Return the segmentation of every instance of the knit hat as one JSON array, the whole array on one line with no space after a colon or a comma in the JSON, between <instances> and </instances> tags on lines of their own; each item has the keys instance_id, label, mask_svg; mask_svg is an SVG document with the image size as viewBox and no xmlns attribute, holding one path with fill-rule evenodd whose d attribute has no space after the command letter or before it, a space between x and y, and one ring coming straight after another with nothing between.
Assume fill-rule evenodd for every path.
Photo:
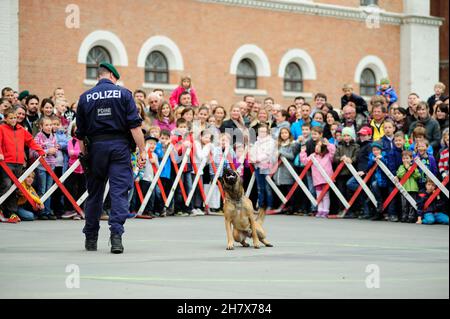
<instances>
[{"instance_id":1,"label":"knit hat","mask_svg":"<svg viewBox=\"0 0 450 319\"><path fill-rule=\"evenodd\" d=\"M378 142L373 142L371 145L372 149L373 148L375 147L380 149L381 151L382 149L382 145Z\"/></svg>"},{"instance_id":2,"label":"knit hat","mask_svg":"<svg viewBox=\"0 0 450 319\"><path fill-rule=\"evenodd\" d=\"M356 139L354 130L349 127L344 127L346 128L343 128L342 132L342 136L347 135L351 136L353 140L354 139Z\"/></svg>"},{"instance_id":3,"label":"knit hat","mask_svg":"<svg viewBox=\"0 0 450 319\"><path fill-rule=\"evenodd\" d=\"M389 85L390 84L390 80L387 78L383 78L382 80L381 78L380 85L386 84Z\"/></svg>"}]
</instances>

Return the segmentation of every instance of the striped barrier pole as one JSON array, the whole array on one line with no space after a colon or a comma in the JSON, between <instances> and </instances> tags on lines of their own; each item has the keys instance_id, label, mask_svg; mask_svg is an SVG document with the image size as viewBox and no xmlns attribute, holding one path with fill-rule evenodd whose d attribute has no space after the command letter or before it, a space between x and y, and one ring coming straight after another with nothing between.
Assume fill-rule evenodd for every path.
<instances>
[{"instance_id":1,"label":"striped barrier pole","mask_svg":"<svg viewBox=\"0 0 450 319\"><path fill-rule=\"evenodd\" d=\"M427 201L425 202L423 210L426 211L431 204L437 197L441 192L441 189L437 188L439 189L436 189ZM448 184L449 180L449 176L446 176L443 181L442 183L445 187Z\"/></svg>"},{"instance_id":2,"label":"striped barrier pole","mask_svg":"<svg viewBox=\"0 0 450 319\"><path fill-rule=\"evenodd\" d=\"M166 207L169 207L171 201L175 193L177 187L177 183L183 185L181 179L184 169L188 162L191 150L191 149L190 145L187 149L180 166L175 180L171 190L165 204ZM185 203L187 199L187 197L185 191L183 192L184 188L185 187L181 188L184 201Z\"/></svg>"},{"instance_id":3,"label":"striped barrier pole","mask_svg":"<svg viewBox=\"0 0 450 319\"><path fill-rule=\"evenodd\" d=\"M147 204L150 199L152 193L157 184L157 182L162 172L162 171L168 160L174 147L173 146L172 144L169 144L168 148L160 164L158 171L157 171L151 184L149 189L145 195L144 198L143 202L142 202L137 215L141 216Z\"/></svg>"},{"instance_id":4,"label":"striped barrier pole","mask_svg":"<svg viewBox=\"0 0 450 319\"><path fill-rule=\"evenodd\" d=\"M69 168L59 179L62 182L60 183L64 183L69 176L77 169L79 165L81 165L80 161L77 159ZM58 189L58 185L56 183L42 196L41 201L44 202Z\"/></svg>"},{"instance_id":5,"label":"striped barrier pole","mask_svg":"<svg viewBox=\"0 0 450 319\"><path fill-rule=\"evenodd\" d=\"M388 197L383 204L383 210L385 210L396 195L398 191L406 198L413 208L417 210L417 205L416 201L412 198L402 185L406 183L406 182L413 173L417 167L416 163L413 164L408 171L401 180L402 181L397 181L394 176L386 166L379 158L376 161L379 167L396 187L391 193Z\"/></svg>"},{"instance_id":6,"label":"striped barrier pole","mask_svg":"<svg viewBox=\"0 0 450 319\"><path fill-rule=\"evenodd\" d=\"M283 163L297 183L314 206L317 206L317 202L316 200L307 187L304 183L299 177L290 163L285 157L280 157L283 162ZM283 203L282 208L283 210L285 206Z\"/></svg>"},{"instance_id":7,"label":"striped barrier pole","mask_svg":"<svg viewBox=\"0 0 450 319\"><path fill-rule=\"evenodd\" d=\"M225 150L225 152L222 157L221 161L220 161L218 170L215 170L215 175L213 181L212 181L210 189L207 196L205 204L208 205L212 195L214 188L214 187L218 182L219 176L223 170L226 158L227 157L230 150L230 149L228 146ZM222 189L222 196L224 196L223 191Z\"/></svg>"},{"instance_id":8,"label":"striped barrier pole","mask_svg":"<svg viewBox=\"0 0 450 319\"><path fill-rule=\"evenodd\" d=\"M83 218L85 217L83 212L81 208L77 204L77 203L72 196L58 178L44 158L41 157L39 160L41 164L47 172L52 178L66 197L70 202L75 209L76 212Z\"/></svg>"},{"instance_id":9,"label":"striped barrier pole","mask_svg":"<svg viewBox=\"0 0 450 319\"><path fill-rule=\"evenodd\" d=\"M39 158L18 178L19 185L20 184L40 165ZM14 182L13 184L9 190L4 194L0 197L0 205L18 188ZM0 162L1 167L5 169L5 171L7 171L4 167L8 168L6 163L3 161Z\"/></svg>"},{"instance_id":10,"label":"striped barrier pole","mask_svg":"<svg viewBox=\"0 0 450 319\"><path fill-rule=\"evenodd\" d=\"M34 210L38 210L38 207L35 201L34 201L29 193L14 174L10 169L5 162L6 161L0 161L0 166L5 172L12 181L15 186L20 190L30 204L31 205L32 205ZM3 202L7 198L4 198Z\"/></svg>"},{"instance_id":11,"label":"striped barrier pole","mask_svg":"<svg viewBox=\"0 0 450 319\"><path fill-rule=\"evenodd\" d=\"M449 197L449 191L439 180L428 168L420 159L421 158L416 157L415 160L415 162L420 169L426 174L441 191L448 199Z\"/></svg>"},{"instance_id":12,"label":"striped barrier pole","mask_svg":"<svg viewBox=\"0 0 450 319\"><path fill-rule=\"evenodd\" d=\"M378 166L378 165L379 164L375 163L366 175L362 181L363 184L360 183L360 185L353 195L349 202L350 207L354 204L359 195L363 189L363 186L361 185L367 185ZM342 217L344 217L348 211L346 208ZM377 207L377 202L373 204L375 204L375 207Z\"/></svg>"},{"instance_id":13,"label":"striped barrier pole","mask_svg":"<svg viewBox=\"0 0 450 319\"><path fill-rule=\"evenodd\" d=\"M318 170L319 172L326 181L328 183L324 188L321 193L318 199L317 198L317 203L320 203L328 189L331 187L333 191L334 191L338 198L344 206L347 210L350 206L346 199L345 198L339 190L333 181L339 174L342 169L344 166L344 162L341 162L332 177L335 177L331 179L320 164L315 157L316 156L312 154L311 159L314 165ZM325 187L328 186L330 187Z\"/></svg>"}]
</instances>

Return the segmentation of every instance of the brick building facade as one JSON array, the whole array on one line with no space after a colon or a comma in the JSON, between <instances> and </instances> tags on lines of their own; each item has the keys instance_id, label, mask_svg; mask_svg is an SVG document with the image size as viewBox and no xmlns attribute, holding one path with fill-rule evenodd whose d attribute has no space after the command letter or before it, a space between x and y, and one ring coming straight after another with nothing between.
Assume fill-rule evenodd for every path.
<instances>
[{"instance_id":1,"label":"brick building facade","mask_svg":"<svg viewBox=\"0 0 450 319\"><path fill-rule=\"evenodd\" d=\"M167 94L178 84L181 74L191 75L201 101L215 99L227 107L247 93L262 98L268 96L285 105L292 102L294 96L302 95L311 98L316 92L325 92L333 105L338 105L342 83L351 82L359 93L361 78L367 82L365 89L370 92L373 82L388 76L399 93L401 103L405 102L407 93L415 90L422 96L431 95L433 84L439 80L439 27L443 21L430 15L430 4L428 0L263 0L139 0L121 1L79 0L75 1L53 0L5 0L0 3L1 20L7 22L0 31L2 42L11 44L2 53L0 84L11 86L18 90L26 89L42 97L50 95L55 87L63 86L70 101L76 100L80 93L94 85L95 79L89 79L88 60L106 54L122 75L122 84L132 90L139 88L150 91L157 87L164 88ZM376 2L378 7L365 5Z\"/></svg>"}]
</instances>

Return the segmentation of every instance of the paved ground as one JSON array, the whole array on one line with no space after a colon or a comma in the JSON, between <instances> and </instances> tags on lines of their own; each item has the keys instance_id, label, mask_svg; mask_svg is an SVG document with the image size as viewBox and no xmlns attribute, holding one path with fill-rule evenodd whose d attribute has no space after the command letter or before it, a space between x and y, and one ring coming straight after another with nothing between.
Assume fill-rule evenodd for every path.
<instances>
[{"instance_id":1,"label":"paved ground","mask_svg":"<svg viewBox=\"0 0 450 319\"><path fill-rule=\"evenodd\" d=\"M449 226L424 226L407 224L350 220L320 220L310 217L286 216L268 216L265 223L270 239L276 247L257 250L250 248L238 248L230 252L225 250L225 234L222 216L206 216L190 218L171 218L148 220L129 220L126 225L127 232L124 238L126 253L122 255L110 255L108 245L107 223L103 221L98 253L83 251L82 221L39 221L14 225L0 224L0 298L230 298L441 298L449 298ZM66 265L77 264L80 271L80 289L66 288ZM377 265L380 276L380 288L370 289L366 287L367 276L376 275L377 271L367 265ZM68 281L73 282L73 275Z\"/></svg>"}]
</instances>

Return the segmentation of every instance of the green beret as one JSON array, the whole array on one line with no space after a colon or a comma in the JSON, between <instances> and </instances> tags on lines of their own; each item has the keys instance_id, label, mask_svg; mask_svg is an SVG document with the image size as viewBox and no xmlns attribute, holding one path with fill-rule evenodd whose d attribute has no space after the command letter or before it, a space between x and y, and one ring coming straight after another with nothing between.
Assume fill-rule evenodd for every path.
<instances>
[{"instance_id":1,"label":"green beret","mask_svg":"<svg viewBox=\"0 0 450 319\"><path fill-rule=\"evenodd\" d=\"M101 67L103 67L107 69L118 79L120 79L120 75L115 67L111 64L107 62L102 62L98 65Z\"/></svg>"},{"instance_id":2,"label":"green beret","mask_svg":"<svg viewBox=\"0 0 450 319\"><path fill-rule=\"evenodd\" d=\"M386 84L390 85L388 84L390 84L390 80L388 78L385 78L381 79L380 83L381 85Z\"/></svg>"},{"instance_id":3,"label":"green beret","mask_svg":"<svg viewBox=\"0 0 450 319\"><path fill-rule=\"evenodd\" d=\"M25 90L21 92L20 93L18 97L18 99L19 101L25 98L30 95L29 91L27 90Z\"/></svg>"}]
</instances>

